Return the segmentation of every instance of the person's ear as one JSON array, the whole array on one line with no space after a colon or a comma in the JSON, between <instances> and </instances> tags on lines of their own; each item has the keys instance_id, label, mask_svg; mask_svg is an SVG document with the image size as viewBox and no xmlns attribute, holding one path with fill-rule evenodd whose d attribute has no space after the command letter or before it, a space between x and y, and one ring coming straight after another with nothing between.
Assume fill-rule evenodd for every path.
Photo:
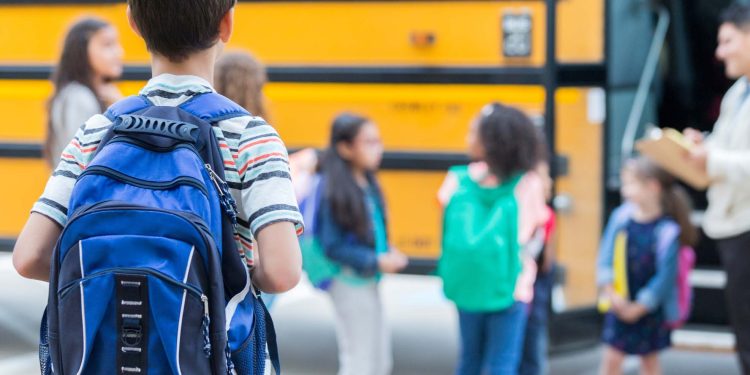
<instances>
[{"instance_id":1,"label":"person's ear","mask_svg":"<svg viewBox=\"0 0 750 375\"><path fill-rule=\"evenodd\" d=\"M353 154L352 145L344 141L341 141L336 144L336 149L339 155L345 160L350 161L352 158Z\"/></svg>"},{"instance_id":2,"label":"person's ear","mask_svg":"<svg viewBox=\"0 0 750 375\"><path fill-rule=\"evenodd\" d=\"M219 27L219 36L220 40L224 43L228 42L233 32L234 14L234 8L231 8L224 16L221 21Z\"/></svg>"},{"instance_id":3,"label":"person's ear","mask_svg":"<svg viewBox=\"0 0 750 375\"><path fill-rule=\"evenodd\" d=\"M128 4L126 11L128 22L131 29L140 37L142 37L142 35L137 25L132 16L132 14L130 6Z\"/></svg>"}]
</instances>

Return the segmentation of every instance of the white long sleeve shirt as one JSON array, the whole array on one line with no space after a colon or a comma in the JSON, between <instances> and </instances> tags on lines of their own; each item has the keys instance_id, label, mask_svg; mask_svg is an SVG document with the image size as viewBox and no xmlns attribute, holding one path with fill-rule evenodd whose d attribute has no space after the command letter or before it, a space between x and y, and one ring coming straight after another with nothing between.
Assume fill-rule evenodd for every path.
<instances>
[{"instance_id":1,"label":"white long sleeve shirt","mask_svg":"<svg viewBox=\"0 0 750 375\"><path fill-rule=\"evenodd\" d=\"M732 86L723 99L720 116L715 125L714 131L707 141L708 152L707 169L712 182L708 191L708 207L704 220L704 230L709 237L716 239L726 239L750 231L750 100L748 79L743 77Z\"/></svg>"}]
</instances>

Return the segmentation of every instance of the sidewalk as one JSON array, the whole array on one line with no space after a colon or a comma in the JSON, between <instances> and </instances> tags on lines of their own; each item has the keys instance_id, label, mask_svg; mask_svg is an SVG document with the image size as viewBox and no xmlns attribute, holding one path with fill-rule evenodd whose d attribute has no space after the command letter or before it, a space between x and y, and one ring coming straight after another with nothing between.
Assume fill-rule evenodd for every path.
<instances>
[{"instance_id":1,"label":"sidewalk","mask_svg":"<svg viewBox=\"0 0 750 375\"><path fill-rule=\"evenodd\" d=\"M452 375L458 351L457 325L454 308L442 296L439 282L436 278L416 276L386 276L383 282L383 297L387 315L392 327L395 365L393 375ZM334 375L337 368L337 350L333 324L333 309L325 293L315 290L305 281L292 291L278 298L272 310L276 324L285 375ZM46 300L47 284L22 279L13 270L9 254L0 252L0 375L39 375L37 356L38 325ZM740 375L734 355L729 353L670 350L661 358L666 375ZM602 348L595 347L586 350L556 355L551 361L551 375L596 375ZM637 375L637 359L630 359L626 365L625 375Z\"/></svg>"},{"instance_id":2,"label":"sidewalk","mask_svg":"<svg viewBox=\"0 0 750 375\"><path fill-rule=\"evenodd\" d=\"M39 326L42 314L47 301L47 284L23 279L16 273L12 266L11 253L0 253L0 375L39 375L38 354Z\"/></svg>"}]
</instances>

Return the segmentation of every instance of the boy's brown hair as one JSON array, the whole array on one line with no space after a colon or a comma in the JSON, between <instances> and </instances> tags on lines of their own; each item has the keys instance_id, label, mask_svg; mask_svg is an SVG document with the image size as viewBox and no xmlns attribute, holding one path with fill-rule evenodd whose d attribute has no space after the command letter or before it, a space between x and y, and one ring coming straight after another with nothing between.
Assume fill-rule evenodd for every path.
<instances>
[{"instance_id":1,"label":"boy's brown hair","mask_svg":"<svg viewBox=\"0 0 750 375\"><path fill-rule=\"evenodd\" d=\"M150 52L163 56L176 63L183 61L191 54L211 48L218 41L220 22L235 4L236 0L128 0L132 17Z\"/></svg>"}]
</instances>

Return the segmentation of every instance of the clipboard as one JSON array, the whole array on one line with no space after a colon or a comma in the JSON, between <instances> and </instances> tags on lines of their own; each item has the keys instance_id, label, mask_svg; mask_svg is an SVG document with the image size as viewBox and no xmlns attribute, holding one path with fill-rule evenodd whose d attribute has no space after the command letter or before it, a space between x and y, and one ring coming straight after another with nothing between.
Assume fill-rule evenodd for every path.
<instances>
[{"instance_id":1,"label":"clipboard","mask_svg":"<svg viewBox=\"0 0 750 375\"><path fill-rule=\"evenodd\" d=\"M666 128L652 130L647 137L641 140L636 143L636 148L640 153L654 161L660 167L694 188L701 190L707 189L710 184L710 179L706 172L688 163L686 157L693 146L681 133L673 129Z\"/></svg>"}]
</instances>

